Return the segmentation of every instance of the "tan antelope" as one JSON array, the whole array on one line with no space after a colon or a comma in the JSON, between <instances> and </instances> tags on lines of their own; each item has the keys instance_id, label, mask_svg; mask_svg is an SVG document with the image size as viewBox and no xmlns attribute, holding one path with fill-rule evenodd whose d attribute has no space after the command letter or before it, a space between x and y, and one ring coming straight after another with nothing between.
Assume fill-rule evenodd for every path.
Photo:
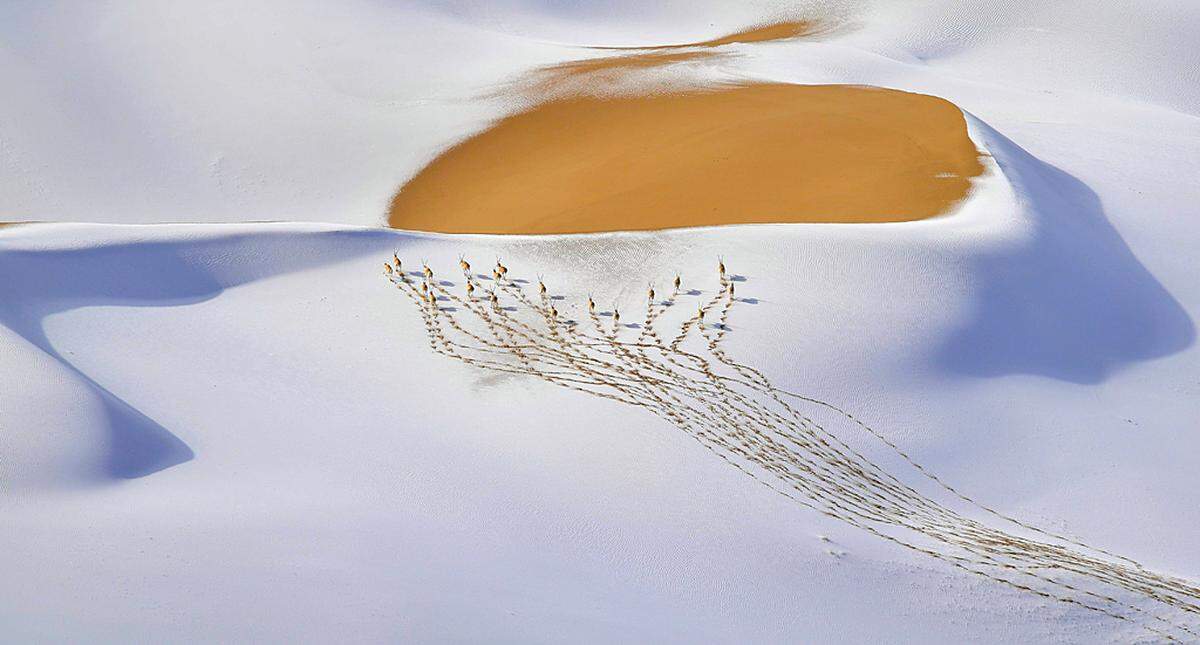
<instances>
[{"instance_id":1,"label":"tan antelope","mask_svg":"<svg viewBox=\"0 0 1200 645\"><path fill-rule=\"evenodd\" d=\"M539 294L543 296L547 294L547 289L543 281L541 276L539 276L538 281L539 290Z\"/></svg>"},{"instance_id":2,"label":"tan antelope","mask_svg":"<svg viewBox=\"0 0 1200 645\"><path fill-rule=\"evenodd\" d=\"M432 279L434 274L432 270L428 265L423 262L422 266L424 275L426 279Z\"/></svg>"},{"instance_id":3,"label":"tan antelope","mask_svg":"<svg viewBox=\"0 0 1200 645\"><path fill-rule=\"evenodd\" d=\"M653 303L655 296L655 291L654 289L651 285L648 289L648 300L652 303Z\"/></svg>"},{"instance_id":4,"label":"tan antelope","mask_svg":"<svg viewBox=\"0 0 1200 645\"><path fill-rule=\"evenodd\" d=\"M549 309L551 319L557 319L558 316L558 312L556 308L552 305L551 305Z\"/></svg>"},{"instance_id":5,"label":"tan antelope","mask_svg":"<svg viewBox=\"0 0 1200 645\"><path fill-rule=\"evenodd\" d=\"M424 294L428 293L428 283L426 282L422 282L421 285L421 293Z\"/></svg>"},{"instance_id":6,"label":"tan antelope","mask_svg":"<svg viewBox=\"0 0 1200 645\"><path fill-rule=\"evenodd\" d=\"M678 273L676 275L673 282L675 291L679 290L681 286L681 279Z\"/></svg>"},{"instance_id":7,"label":"tan antelope","mask_svg":"<svg viewBox=\"0 0 1200 645\"><path fill-rule=\"evenodd\" d=\"M400 258L398 257L398 253L394 253L393 257L397 270L399 270L402 268L402 264Z\"/></svg>"},{"instance_id":8,"label":"tan antelope","mask_svg":"<svg viewBox=\"0 0 1200 645\"><path fill-rule=\"evenodd\" d=\"M703 320L705 316L705 311L703 306L699 306L698 309L697 313L699 320Z\"/></svg>"},{"instance_id":9,"label":"tan antelope","mask_svg":"<svg viewBox=\"0 0 1200 645\"><path fill-rule=\"evenodd\" d=\"M473 293L475 288L472 282L468 280L466 283L466 291L468 298L473 298Z\"/></svg>"},{"instance_id":10,"label":"tan antelope","mask_svg":"<svg viewBox=\"0 0 1200 645\"><path fill-rule=\"evenodd\" d=\"M392 268L390 264L385 262L384 265L386 274L390 275L389 276L393 274L393 272Z\"/></svg>"},{"instance_id":11,"label":"tan antelope","mask_svg":"<svg viewBox=\"0 0 1200 645\"><path fill-rule=\"evenodd\" d=\"M593 299L589 296L587 301L589 313L595 314L595 304Z\"/></svg>"},{"instance_id":12,"label":"tan antelope","mask_svg":"<svg viewBox=\"0 0 1200 645\"><path fill-rule=\"evenodd\" d=\"M459 265L461 269L464 273L469 274L470 270L470 263L466 260L465 260L464 256L460 255L459 258Z\"/></svg>"},{"instance_id":13,"label":"tan antelope","mask_svg":"<svg viewBox=\"0 0 1200 645\"><path fill-rule=\"evenodd\" d=\"M498 306L498 298L495 292L494 291L490 293L490 295L489 300L493 306Z\"/></svg>"},{"instance_id":14,"label":"tan antelope","mask_svg":"<svg viewBox=\"0 0 1200 645\"><path fill-rule=\"evenodd\" d=\"M619 323L620 317L619 311L615 306L613 312L614 325L618 324Z\"/></svg>"},{"instance_id":15,"label":"tan antelope","mask_svg":"<svg viewBox=\"0 0 1200 645\"><path fill-rule=\"evenodd\" d=\"M718 267L720 276L724 277L726 274L726 268L723 262L723 259L719 258Z\"/></svg>"},{"instance_id":16,"label":"tan antelope","mask_svg":"<svg viewBox=\"0 0 1200 645\"><path fill-rule=\"evenodd\" d=\"M734 284L732 281L728 283L728 292L731 297L734 295Z\"/></svg>"}]
</instances>

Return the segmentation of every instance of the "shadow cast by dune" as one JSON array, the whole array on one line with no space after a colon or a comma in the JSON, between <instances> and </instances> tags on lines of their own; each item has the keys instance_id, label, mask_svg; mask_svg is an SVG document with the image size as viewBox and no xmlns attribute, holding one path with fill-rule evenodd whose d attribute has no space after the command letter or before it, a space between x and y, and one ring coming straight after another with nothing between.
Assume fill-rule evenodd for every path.
<instances>
[{"instance_id":1,"label":"shadow cast by dune","mask_svg":"<svg viewBox=\"0 0 1200 645\"><path fill-rule=\"evenodd\" d=\"M977 279L975 307L968 321L948 338L938 353L940 361L949 371L981 377L1032 374L1080 384L1099 383L1126 364L1166 356L1190 346L1195 340L1195 325L1181 305L1140 262L1108 220L1098 196L1080 180L1049 164L1038 160L1006 137L983 125L998 164L1023 201L1032 221L1032 235L1002 251L976 259L970 273Z\"/></svg>"},{"instance_id":2,"label":"shadow cast by dune","mask_svg":"<svg viewBox=\"0 0 1200 645\"><path fill-rule=\"evenodd\" d=\"M196 455L184 441L159 424L97 384L92 379L86 378L102 395L109 420L110 436L109 454L105 469L110 477L122 479L133 479L143 477L191 460Z\"/></svg>"},{"instance_id":3,"label":"shadow cast by dune","mask_svg":"<svg viewBox=\"0 0 1200 645\"><path fill-rule=\"evenodd\" d=\"M263 278L348 259L360 253L328 244L329 237L381 235L373 232L328 232L316 234L270 233L219 236L210 239L166 242L119 242L80 249L6 250L0 254L0 275L23 277L19 280L0 281L0 322L73 371L98 393L108 420L108 448L102 471L112 479L136 479L194 459L194 451L180 438L110 390L63 355L45 333L45 320L52 315L90 306L170 307L198 303L215 297L228 288ZM232 257L255 258L253 263L214 263L214 258ZM364 245L361 254L375 250Z\"/></svg>"}]
</instances>

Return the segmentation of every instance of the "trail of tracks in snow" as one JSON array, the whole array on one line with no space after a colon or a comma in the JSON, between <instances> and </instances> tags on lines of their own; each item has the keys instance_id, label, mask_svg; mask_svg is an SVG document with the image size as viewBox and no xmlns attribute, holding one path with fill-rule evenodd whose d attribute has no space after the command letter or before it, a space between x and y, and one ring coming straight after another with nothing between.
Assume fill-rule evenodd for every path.
<instances>
[{"instance_id":1,"label":"trail of tracks in snow","mask_svg":"<svg viewBox=\"0 0 1200 645\"><path fill-rule=\"evenodd\" d=\"M649 299L641 325L620 324L616 311L597 314L591 306L581 322L566 319L543 289L531 296L520 283L494 272L490 289L483 289L484 276L463 275L478 295L456 295L427 271L404 274L397 259L386 268L391 281L419 308L433 351L473 366L502 373L534 376L561 386L641 408L672 423L727 463L796 503L973 574L1040 597L1079 606L1136 625L1165 640L1200 640L1200 588L1188 581L1150 571L1134 561L1007 516L963 494L912 459L880 433L831 403L777 389L759 369L733 361L721 346L736 299L734 282L722 271L719 290L664 339L660 319L671 307L680 306L678 286L666 299ZM932 483L949 501L939 502L882 468L824 425L803 412L801 404L833 413L837 423L850 433L862 432L903 459L917 477ZM961 503L987 519L975 519L949 507Z\"/></svg>"}]
</instances>

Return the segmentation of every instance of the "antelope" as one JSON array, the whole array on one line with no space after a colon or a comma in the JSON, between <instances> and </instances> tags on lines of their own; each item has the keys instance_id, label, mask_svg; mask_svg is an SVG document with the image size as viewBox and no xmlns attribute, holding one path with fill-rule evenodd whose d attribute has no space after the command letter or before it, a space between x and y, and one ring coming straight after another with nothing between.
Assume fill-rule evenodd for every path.
<instances>
[{"instance_id":1,"label":"antelope","mask_svg":"<svg viewBox=\"0 0 1200 645\"><path fill-rule=\"evenodd\" d=\"M468 261L466 261L464 257L460 255L459 260L459 265L463 272L469 274L470 270L470 265Z\"/></svg>"},{"instance_id":2,"label":"antelope","mask_svg":"<svg viewBox=\"0 0 1200 645\"><path fill-rule=\"evenodd\" d=\"M501 280L502 276L501 271L497 268L495 269L494 269L492 274L495 281L499 282Z\"/></svg>"},{"instance_id":3,"label":"antelope","mask_svg":"<svg viewBox=\"0 0 1200 645\"><path fill-rule=\"evenodd\" d=\"M587 304L588 302L588 307L589 313L595 314L595 304L593 300L589 294Z\"/></svg>"},{"instance_id":4,"label":"antelope","mask_svg":"<svg viewBox=\"0 0 1200 645\"><path fill-rule=\"evenodd\" d=\"M734 283L729 281L728 286L728 292L731 297L734 295Z\"/></svg>"},{"instance_id":5,"label":"antelope","mask_svg":"<svg viewBox=\"0 0 1200 645\"><path fill-rule=\"evenodd\" d=\"M723 262L723 259L719 258L718 266L720 275L725 277L726 272L726 268Z\"/></svg>"},{"instance_id":6,"label":"antelope","mask_svg":"<svg viewBox=\"0 0 1200 645\"><path fill-rule=\"evenodd\" d=\"M540 295L546 295L547 289L540 275L538 279L539 291Z\"/></svg>"},{"instance_id":7,"label":"antelope","mask_svg":"<svg viewBox=\"0 0 1200 645\"><path fill-rule=\"evenodd\" d=\"M498 298L495 292L494 291L490 293L490 297L489 299L492 305L494 306L498 306Z\"/></svg>"},{"instance_id":8,"label":"antelope","mask_svg":"<svg viewBox=\"0 0 1200 645\"><path fill-rule=\"evenodd\" d=\"M421 293L424 294L428 293L428 283L422 281L421 286Z\"/></svg>"},{"instance_id":9,"label":"antelope","mask_svg":"<svg viewBox=\"0 0 1200 645\"><path fill-rule=\"evenodd\" d=\"M703 320L705 316L705 311L703 306L699 306L697 312L699 320Z\"/></svg>"},{"instance_id":10,"label":"antelope","mask_svg":"<svg viewBox=\"0 0 1200 645\"><path fill-rule=\"evenodd\" d=\"M558 313L556 308L552 305L551 305L549 309L550 316L552 319L556 319L558 317Z\"/></svg>"},{"instance_id":11,"label":"antelope","mask_svg":"<svg viewBox=\"0 0 1200 645\"><path fill-rule=\"evenodd\" d=\"M614 325L618 324L619 323L620 317L619 311L615 306L613 312Z\"/></svg>"},{"instance_id":12,"label":"antelope","mask_svg":"<svg viewBox=\"0 0 1200 645\"><path fill-rule=\"evenodd\" d=\"M393 274L393 270L390 264L385 262L385 264L384 262L385 271L389 276Z\"/></svg>"},{"instance_id":13,"label":"antelope","mask_svg":"<svg viewBox=\"0 0 1200 645\"><path fill-rule=\"evenodd\" d=\"M423 262L422 267L423 265L423 270L424 276L428 279L432 279L434 275L432 269L428 265Z\"/></svg>"},{"instance_id":14,"label":"antelope","mask_svg":"<svg viewBox=\"0 0 1200 645\"><path fill-rule=\"evenodd\" d=\"M648 298L651 303L653 303L655 296L655 291L654 289L651 285L648 289Z\"/></svg>"},{"instance_id":15,"label":"antelope","mask_svg":"<svg viewBox=\"0 0 1200 645\"><path fill-rule=\"evenodd\" d=\"M473 283L468 280L466 284L466 290L468 298L473 298L473 293L475 289Z\"/></svg>"},{"instance_id":16,"label":"antelope","mask_svg":"<svg viewBox=\"0 0 1200 645\"><path fill-rule=\"evenodd\" d=\"M676 273L673 284L674 284L674 288L677 292L680 289L681 285L681 280L680 276Z\"/></svg>"},{"instance_id":17,"label":"antelope","mask_svg":"<svg viewBox=\"0 0 1200 645\"><path fill-rule=\"evenodd\" d=\"M401 267L401 261L399 257L398 258L398 253L394 253L393 257L398 271Z\"/></svg>"}]
</instances>

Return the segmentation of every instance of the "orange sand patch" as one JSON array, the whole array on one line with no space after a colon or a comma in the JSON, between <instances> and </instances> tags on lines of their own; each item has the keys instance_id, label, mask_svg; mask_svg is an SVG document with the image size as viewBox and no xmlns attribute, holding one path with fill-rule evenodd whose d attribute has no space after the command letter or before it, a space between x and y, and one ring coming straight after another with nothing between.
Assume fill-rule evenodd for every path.
<instances>
[{"instance_id":1,"label":"orange sand patch","mask_svg":"<svg viewBox=\"0 0 1200 645\"><path fill-rule=\"evenodd\" d=\"M968 136L963 113L949 101L925 95L867 87L756 84L640 96L579 96L555 100L508 117L440 155L400 190L391 203L388 223L397 228L457 233L542 234L638 230L750 223L809 222L888 222L918 220L943 213L967 194L971 179L982 172L978 151Z\"/></svg>"},{"instance_id":2,"label":"orange sand patch","mask_svg":"<svg viewBox=\"0 0 1200 645\"><path fill-rule=\"evenodd\" d=\"M647 51L639 53L571 61L545 67L526 76L519 92L533 102L541 102L558 99L571 95L610 95L624 93L642 93L655 87L654 77L644 73L670 66L724 58L731 54L710 50L691 50L687 51Z\"/></svg>"},{"instance_id":3,"label":"orange sand patch","mask_svg":"<svg viewBox=\"0 0 1200 645\"><path fill-rule=\"evenodd\" d=\"M754 43L788 39L814 35L824 31L828 28L818 21L784 21L750 28L724 36L704 41L690 43L641 47L596 47L596 49L624 50L635 49L655 50L694 47L717 47L737 43Z\"/></svg>"},{"instance_id":4,"label":"orange sand patch","mask_svg":"<svg viewBox=\"0 0 1200 645\"><path fill-rule=\"evenodd\" d=\"M717 57L719 53L701 50L685 52L662 52L605 57L566 62L543 68L543 71L551 71L567 75L588 75L613 69L628 70L651 68L692 61Z\"/></svg>"},{"instance_id":5,"label":"orange sand patch","mask_svg":"<svg viewBox=\"0 0 1200 645\"><path fill-rule=\"evenodd\" d=\"M557 99L569 94L593 94L597 95L627 93L632 89L644 91L647 79L653 84L654 79L641 73L673 65L729 58L738 54L738 50L720 49L725 45L740 43L757 43L823 35L830 33L838 27L838 23L823 19L819 20L788 21L765 24L708 40L677 44L615 47L597 46L587 48L592 50L623 52L617 55L573 61L548 66L530 73L517 87L517 92L534 101L541 102Z\"/></svg>"},{"instance_id":6,"label":"orange sand patch","mask_svg":"<svg viewBox=\"0 0 1200 645\"><path fill-rule=\"evenodd\" d=\"M593 94L616 93L622 83L640 72L672 65L724 58L733 55L728 51L714 51L713 48L736 43L754 43L803 37L827 32L830 28L828 24L814 21L791 21L760 26L705 41L681 44L634 47L591 47L595 50L637 52L567 62L546 67L531 74L529 86L524 93L536 100L552 100L567 94Z\"/></svg>"}]
</instances>

